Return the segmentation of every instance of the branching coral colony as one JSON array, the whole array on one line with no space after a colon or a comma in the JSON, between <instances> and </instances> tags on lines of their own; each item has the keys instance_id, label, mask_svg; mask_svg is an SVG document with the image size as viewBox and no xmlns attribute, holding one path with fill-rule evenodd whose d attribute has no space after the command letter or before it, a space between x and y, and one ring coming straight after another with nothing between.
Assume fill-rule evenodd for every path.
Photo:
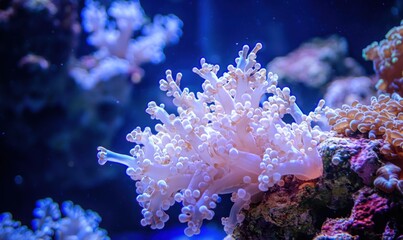
<instances>
[{"instance_id":1,"label":"branching coral colony","mask_svg":"<svg viewBox=\"0 0 403 240\"><path fill-rule=\"evenodd\" d=\"M148 20L138 0L124 1L114 1L108 11L97 2L90 0L86 0L82 15L84 30L89 33L88 42L99 50L89 55L82 57L78 63L70 71L71 76L85 89L92 89L99 81L106 81L118 75L130 75L133 82L138 83L144 75L144 70L139 66L145 62L158 63L164 60L165 56L163 52L166 45L177 43L182 33L182 21L176 16L171 14L166 16L158 15L155 16L152 23ZM141 31L141 35L134 39L132 35L139 35Z\"/></svg>"},{"instance_id":2,"label":"branching coral colony","mask_svg":"<svg viewBox=\"0 0 403 240\"><path fill-rule=\"evenodd\" d=\"M150 225L154 229L161 229L169 217L165 212L176 202L183 204L179 221L188 225L184 232L188 236L199 234L203 219L211 220L215 214L213 210L220 201L220 195L232 193L233 205L228 218L221 219L225 230L229 235L238 223L242 222L244 217L240 211L248 207L252 197L276 184L283 185L282 175L293 175L301 181L321 177L323 169L322 162L317 150L317 145L326 135L316 126L311 128L311 122L319 119L319 114L325 102L321 100L314 112L304 115L296 104L296 98L290 94L290 88L277 88L277 75L269 73L256 62L256 53L263 47L259 42L248 55L249 47L244 46L235 62L237 66L229 65L222 77L217 77L219 66L206 63L205 59L201 59L201 67L192 70L205 80L202 86L204 92L192 93L188 88L180 89L181 73L177 73L175 80L170 69L166 73L166 79L160 80L160 89L173 98L173 103L177 106L178 115L166 113L163 104L149 103L146 112L161 122L155 126L156 134L148 127L142 130L138 127L127 135L127 140L136 144L130 152L131 156L112 152L103 147L99 147L98 159L101 166L108 161L124 164L128 167L126 173L135 181L138 195L137 200L143 208L142 213L144 217L141 221L142 225ZM283 117L288 114L296 121L290 124L283 121ZM266 95L270 96L264 101Z\"/></svg>"}]
</instances>

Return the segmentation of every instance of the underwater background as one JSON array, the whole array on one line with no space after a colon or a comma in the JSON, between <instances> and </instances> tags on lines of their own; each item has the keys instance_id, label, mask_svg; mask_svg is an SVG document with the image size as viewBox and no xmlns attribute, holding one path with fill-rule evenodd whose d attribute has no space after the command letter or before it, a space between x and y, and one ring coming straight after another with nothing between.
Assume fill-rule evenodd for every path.
<instances>
[{"instance_id":1,"label":"underwater background","mask_svg":"<svg viewBox=\"0 0 403 240\"><path fill-rule=\"evenodd\" d=\"M126 168L116 164L98 165L97 147L102 146L127 155L134 144L126 141L126 135L136 127L153 127L158 121L153 119L145 112L148 102L164 103L168 112L176 112L171 100L159 88L159 80L165 78L166 69L183 73L182 86L196 92L201 90L202 79L192 72L193 67L198 66L202 57L211 63L220 65L222 73L228 64L235 64L234 59L245 44L252 47L261 42L263 46L256 59L264 68L268 64L281 80L284 66L275 65L275 58L286 56L308 42L316 42L323 51L333 50L340 55L335 62L324 60L331 69L317 71L326 75L319 83L311 85L289 78L279 82L280 87L288 86L296 97L300 108L305 112L312 111L320 99L324 98L332 81L345 76L374 76L373 62L363 59L363 49L375 41L380 41L391 28L398 26L403 18L403 2L399 0L380 1L280 1L144 0L140 2L147 23L156 22L155 15L170 16L175 15L174 23L178 25L170 33L166 22L161 32L166 35L173 34L162 43L158 42L153 56L142 56L145 60L131 63L130 67L110 64L110 68L122 68L104 79L103 75L109 72L100 71L99 76L76 76L73 69L84 69L94 61L93 56L100 49L95 34L86 30L83 11L92 1L66 0L5 0L0 3L0 213L11 212L14 219L30 227L37 200L49 197L61 205L65 201L69 200L85 209L90 209L98 213L102 220L99 224L111 239L158 239L163 237L169 239L188 239L183 233L184 225L177 220L180 204L174 204L168 212L171 217L162 230L152 230L141 225L142 214L136 198L135 183L125 175ZM228 196L216 207L214 219L205 222L199 235L194 239L223 239L226 235L221 224L221 217L227 217L232 204ZM368 92L375 94L375 81L369 81L369 87L357 95L368 102ZM154 34L141 31L139 26L130 38L135 39ZM99 0L98 5L108 9L115 2ZM144 38L141 48L147 48L152 38ZM93 78L95 83L88 85L82 84L86 77ZM111 23L110 28L115 28L116 23ZM293 60L285 65L291 67ZM364 86L358 83L357 88Z\"/></svg>"}]
</instances>

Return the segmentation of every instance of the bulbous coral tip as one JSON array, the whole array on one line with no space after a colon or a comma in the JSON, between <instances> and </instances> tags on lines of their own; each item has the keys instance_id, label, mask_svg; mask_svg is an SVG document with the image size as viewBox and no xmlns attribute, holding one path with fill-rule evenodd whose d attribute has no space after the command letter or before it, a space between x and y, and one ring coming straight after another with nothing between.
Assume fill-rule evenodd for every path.
<instances>
[{"instance_id":1,"label":"bulbous coral tip","mask_svg":"<svg viewBox=\"0 0 403 240\"><path fill-rule=\"evenodd\" d=\"M193 67L192 69L193 73L194 73L198 74L200 71L197 67Z\"/></svg>"},{"instance_id":2,"label":"bulbous coral tip","mask_svg":"<svg viewBox=\"0 0 403 240\"><path fill-rule=\"evenodd\" d=\"M100 146L97 148L98 154L97 152L98 162L100 165L104 165L107 161L107 151L104 147Z\"/></svg>"},{"instance_id":3,"label":"bulbous coral tip","mask_svg":"<svg viewBox=\"0 0 403 240\"><path fill-rule=\"evenodd\" d=\"M256 43L256 44L253 50L251 51L254 52L256 55L256 52L260 50L261 48L262 50L263 45L262 47L262 43Z\"/></svg>"},{"instance_id":4,"label":"bulbous coral tip","mask_svg":"<svg viewBox=\"0 0 403 240\"><path fill-rule=\"evenodd\" d=\"M249 50L249 46L248 45L244 45L241 51L239 51L239 56L243 57L241 56L245 55L246 57L246 53L247 54Z\"/></svg>"}]
</instances>

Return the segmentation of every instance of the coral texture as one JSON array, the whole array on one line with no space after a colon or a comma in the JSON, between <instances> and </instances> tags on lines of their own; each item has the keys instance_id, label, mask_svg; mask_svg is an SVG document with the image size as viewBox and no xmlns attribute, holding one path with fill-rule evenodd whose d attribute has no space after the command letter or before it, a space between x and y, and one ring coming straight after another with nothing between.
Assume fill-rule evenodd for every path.
<instances>
[{"instance_id":1,"label":"coral texture","mask_svg":"<svg viewBox=\"0 0 403 240\"><path fill-rule=\"evenodd\" d=\"M377 171L377 177L374 181L374 186L383 191L387 193L391 193L392 192L396 189L403 195L403 179L399 179L399 176L401 172L401 168L397 166L392 163L386 163L384 166L380 167Z\"/></svg>"},{"instance_id":2,"label":"coral texture","mask_svg":"<svg viewBox=\"0 0 403 240\"><path fill-rule=\"evenodd\" d=\"M376 193L370 188L364 188L359 191L357 196L355 198L355 202L351 217L350 218L354 219L351 226L352 229L358 231L364 231L373 229L375 226L375 222L378 215L386 214L384 212L389 211L388 200L384 197L383 197Z\"/></svg>"},{"instance_id":3,"label":"coral texture","mask_svg":"<svg viewBox=\"0 0 403 240\"><path fill-rule=\"evenodd\" d=\"M370 77L361 76L359 77L345 77L334 79L329 85L326 89L326 94L325 92L324 98L326 105L332 108L340 108L344 103L349 105L356 101L360 102L362 104L369 104L371 97L375 95L375 89L373 86L373 81Z\"/></svg>"},{"instance_id":4,"label":"coral texture","mask_svg":"<svg viewBox=\"0 0 403 240\"><path fill-rule=\"evenodd\" d=\"M225 230L230 235L238 222L242 222L244 216L239 210L248 207L253 196L277 184L281 186L285 183L282 177L286 175L295 175L296 179L307 180L322 176L322 160L317 150L317 145L325 136L318 126L312 127L311 122L320 118L319 112L325 102L321 101L315 111L306 115L301 112L288 88L277 88L277 75L267 72L256 60L256 53L263 47L259 42L248 55L249 47L244 46L236 60L236 66L230 65L222 76L218 77L219 66L206 63L205 59L201 59L201 69L193 68L194 72L206 80L202 83L203 92L193 93L188 88L180 89L181 73L177 73L175 80L168 69L166 79L160 80L160 89L174 98L173 102L177 108L178 115L166 113L163 104L158 105L154 102L150 102L146 111L152 118L162 121L155 126L156 135L147 127L142 131L138 126L126 138L137 145L130 151L131 156L115 153L100 146L98 156L100 165L108 161L121 163L128 167L126 172L136 183L138 196L137 200L143 208L142 212L144 217L140 222L144 225L149 225L153 228L163 228L169 216L165 213L176 201L183 204L179 221L188 224L184 234L191 236L200 232L200 228L204 219L211 220L214 215L214 209L220 201L220 194L232 193L233 204L229 217L221 219ZM290 124L283 121L284 115L291 115L295 122Z\"/></svg>"},{"instance_id":5,"label":"coral texture","mask_svg":"<svg viewBox=\"0 0 403 240\"><path fill-rule=\"evenodd\" d=\"M345 239L402 239L401 230L402 226L401 221L402 208L397 206L402 203L398 203L399 199L388 196L383 196L379 194L374 190L368 187L364 187L354 194L354 204L350 216L346 218L329 219L323 224L321 233L314 239L333 239L337 236L351 236ZM383 238L388 236L391 238Z\"/></svg>"},{"instance_id":6,"label":"coral texture","mask_svg":"<svg viewBox=\"0 0 403 240\"><path fill-rule=\"evenodd\" d=\"M379 78L378 82L376 85L377 89L382 92L391 93L397 93L403 97L403 78L402 74L403 64L403 46L402 42L403 32L403 20L400 25L392 28L388 32L383 40L379 42L374 42L368 46L363 50L363 55L364 59L373 61L373 66L378 78Z\"/></svg>"},{"instance_id":7,"label":"coral texture","mask_svg":"<svg viewBox=\"0 0 403 240\"><path fill-rule=\"evenodd\" d=\"M353 199L352 194L358 190L363 186L363 182L360 177L353 169L355 159L361 156L371 155L377 147L376 145L368 146L364 143L360 144L358 140L331 137L321 142L318 146L318 150L323 160L324 170L322 177L314 180L306 181L296 180L291 176L284 177L285 182L284 186L274 186L264 193L262 200L250 205L250 209L244 211L246 217L244 221L240 226L236 228L232 237L236 239L311 239L320 231L320 227L327 217L343 217L349 214L350 209L353 205ZM375 175L376 168L373 174Z\"/></svg>"},{"instance_id":8,"label":"coral texture","mask_svg":"<svg viewBox=\"0 0 403 240\"><path fill-rule=\"evenodd\" d=\"M152 23L147 23L147 19L139 2L134 0L128 1L114 1L109 9L107 14L106 10L98 3L91 0L86 0L86 7L82 10L83 26L84 30L90 34L87 40L89 44L99 49L92 54L81 58L76 67L71 69L70 74L83 88L88 89L93 87L100 81L105 81L115 76L122 74L130 75L133 82L139 82L144 73L140 65L147 62L158 63L164 60L164 55L163 50L167 44L177 42L182 33L181 29L182 23L180 19L174 15L166 15L168 16L156 15ZM132 40L134 33L141 30L143 34ZM108 19L108 17L114 18L114 21Z\"/></svg>"},{"instance_id":9,"label":"coral texture","mask_svg":"<svg viewBox=\"0 0 403 240\"><path fill-rule=\"evenodd\" d=\"M35 217L32 222L32 230L25 226L21 226L21 223L12 219L12 215L9 213L4 213L0 214L0 239L9 240L15 240L22 239L26 240L47 239L58 239L62 240L73 239L104 240L110 239L109 238L106 231L98 227L101 220L101 218L97 213L90 210L83 210L79 205L75 205L70 201L66 201L62 204L61 213L58 204L48 197L46 199L38 200L37 205L33 212Z\"/></svg>"},{"instance_id":10,"label":"coral texture","mask_svg":"<svg viewBox=\"0 0 403 240\"><path fill-rule=\"evenodd\" d=\"M333 36L326 39L322 39L316 38L309 42L305 43L295 50L286 56L282 57L278 57L268 64L268 70L277 74L281 80L286 80L291 83L295 82L299 82L307 86L316 87L321 87L336 76L359 76L363 74L363 69L355 60L347 56L347 41L343 38L337 36Z\"/></svg>"},{"instance_id":11,"label":"coral texture","mask_svg":"<svg viewBox=\"0 0 403 240\"><path fill-rule=\"evenodd\" d=\"M364 136L370 139L384 139L385 143L381 149L381 153L388 159L403 159L403 98L396 94L392 94L392 98L386 95L381 95L378 97L372 97L370 105L362 104L356 101L351 104L353 105L343 105L342 108L334 109L326 108L326 115L333 130L346 136L352 135L358 132L364 134Z\"/></svg>"},{"instance_id":12,"label":"coral texture","mask_svg":"<svg viewBox=\"0 0 403 240\"><path fill-rule=\"evenodd\" d=\"M382 140L376 140L334 137L330 137L318 144L318 150L323 160L324 171L322 177L308 181L294 180L292 176L283 177L285 184L281 186L273 186L264 193L262 200L251 204L249 209L243 211L245 215L244 222L235 229L231 237L237 239L323 239L381 239L381 236L394 236L388 239L399 239L403 228L402 223L403 210L401 206L402 200L400 194L385 194L372 188L372 181L378 168L382 164L379 160L379 150Z\"/></svg>"}]
</instances>

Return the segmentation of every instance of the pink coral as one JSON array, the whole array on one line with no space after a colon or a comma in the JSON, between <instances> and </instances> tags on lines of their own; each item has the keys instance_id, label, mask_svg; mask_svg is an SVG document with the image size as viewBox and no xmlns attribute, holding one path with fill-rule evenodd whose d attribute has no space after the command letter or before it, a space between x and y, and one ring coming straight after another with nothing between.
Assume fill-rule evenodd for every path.
<instances>
[{"instance_id":1,"label":"pink coral","mask_svg":"<svg viewBox=\"0 0 403 240\"><path fill-rule=\"evenodd\" d=\"M276 184L283 185L282 176L291 174L302 180L313 179L321 176L323 168L321 158L317 150L317 145L325 136L318 127L311 127L311 122L320 118L319 112L325 102L321 101L315 111L305 115L301 112L288 88L277 88L277 76L271 73L267 74L265 69L256 61L256 53L263 47L259 42L248 55L249 47L245 45L236 60L237 66L230 65L221 77L217 76L219 66L206 63L205 59L201 59L201 68L194 68L193 72L204 78L203 92L193 93L188 88L180 89L181 73L177 74L175 80L170 69L166 73L166 79L160 80L160 88L173 98L173 102L177 108L178 115L167 113L163 104L158 105L154 102L150 102L146 111L152 118L162 121L154 127L157 133L153 134L148 126L143 131L138 127L127 135L127 139L137 145L130 151L131 156L115 153L99 146L99 164L104 164L108 161L121 163L128 167L126 172L136 183L138 196L137 200L143 208L142 212L144 217L140 222L144 225L149 225L153 228L162 228L169 217L165 212L175 201L183 204L179 221L187 224L186 235L191 236L200 232L200 228L204 219L211 220L214 215L214 210L222 194L232 193L233 206L229 217L222 220L226 233L231 233L238 222L242 222L244 217L239 211L247 206L254 195ZM296 121L291 124L285 123L282 119L288 113ZM266 101L261 102L262 96L271 95Z\"/></svg>"},{"instance_id":2,"label":"pink coral","mask_svg":"<svg viewBox=\"0 0 403 240\"><path fill-rule=\"evenodd\" d=\"M299 82L311 87L320 87L333 79L335 75L338 76L363 75L363 69L354 59L347 57L348 49L347 42L344 38L336 36L332 36L325 39L316 38L308 42L303 44L297 49L286 56L276 58L268 64L268 70L274 72L279 75L280 79L286 79L292 82Z\"/></svg>"},{"instance_id":3,"label":"pink coral","mask_svg":"<svg viewBox=\"0 0 403 240\"><path fill-rule=\"evenodd\" d=\"M358 236L353 236L348 233L347 232L353 222L352 219L339 218L333 219L330 218L325 221L322 226L321 230L321 234L315 237L315 240L328 239L332 239L329 237L337 237L334 239L358 239Z\"/></svg>"},{"instance_id":4,"label":"pink coral","mask_svg":"<svg viewBox=\"0 0 403 240\"><path fill-rule=\"evenodd\" d=\"M373 81L370 77L361 76L359 77L348 77L338 78L332 81L326 90L324 97L327 106L334 108L340 107L344 104L352 104L355 100L363 104L369 104L371 98L375 93L375 89L373 86Z\"/></svg>"},{"instance_id":5,"label":"pink coral","mask_svg":"<svg viewBox=\"0 0 403 240\"><path fill-rule=\"evenodd\" d=\"M334 109L327 108L325 111L330 126L338 133L343 134L348 136L357 133L362 133L370 139L382 138L386 141L380 152L389 159L402 159L403 155L403 99L397 93L390 96L382 94L378 97L372 97L370 105L362 104L356 101L350 105L344 104L342 108Z\"/></svg>"},{"instance_id":6,"label":"pink coral","mask_svg":"<svg viewBox=\"0 0 403 240\"><path fill-rule=\"evenodd\" d=\"M377 170L381 165L381 163L377 154L373 149L379 149L380 143L381 141L377 140L359 139L354 141L355 146L353 147L357 148L358 152L357 154L352 156L351 161L350 159L351 168L363 181L367 185L371 185L373 181Z\"/></svg>"},{"instance_id":7,"label":"pink coral","mask_svg":"<svg viewBox=\"0 0 403 240\"><path fill-rule=\"evenodd\" d=\"M350 217L346 218L329 219L324 222L321 229L321 234L316 237L315 240L324 239L330 239L330 237L341 236L351 236L347 239L365 239L378 239L374 236L379 236L381 233L377 227L382 226L386 226L386 216L391 210L390 204L387 198L381 196L372 189L367 187L365 187L354 194L354 205Z\"/></svg>"}]
</instances>

